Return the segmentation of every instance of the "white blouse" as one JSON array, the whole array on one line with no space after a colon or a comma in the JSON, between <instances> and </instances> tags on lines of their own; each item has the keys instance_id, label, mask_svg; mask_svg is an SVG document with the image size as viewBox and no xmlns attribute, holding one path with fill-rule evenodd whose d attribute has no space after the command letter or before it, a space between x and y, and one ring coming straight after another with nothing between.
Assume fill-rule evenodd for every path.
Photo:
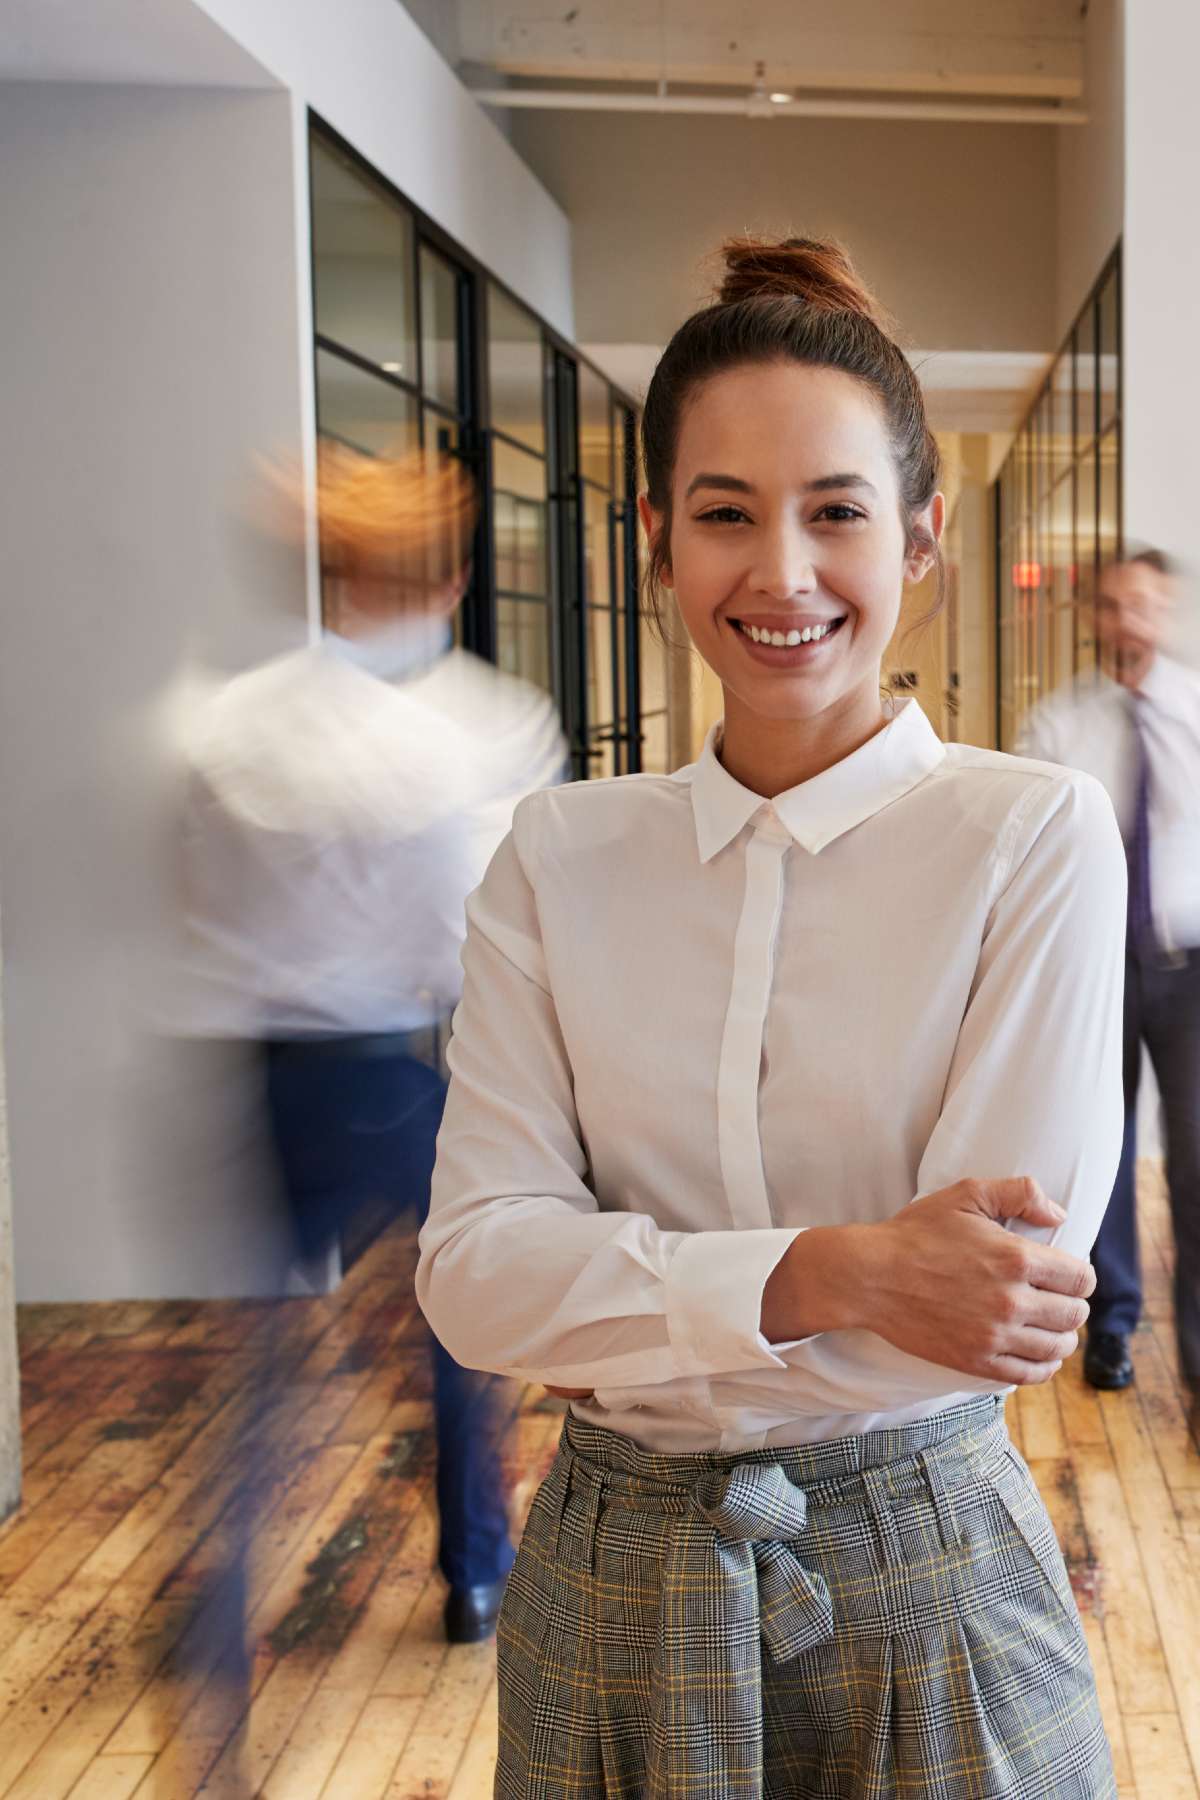
<instances>
[{"instance_id":1,"label":"white blouse","mask_svg":"<svg viewBox=\"0 0 1200 1800\"><path fill-rule=\"evenodd\" d=\"M805 1226L886 1220L915 1197L968 1177L1033 1176L1070 1214L1054 1241L1088 1255L1116 1172L1122 1127L1121 1012L1125 923L1125 861L1111 805L1099 782L1076 772L940 741L912 700L871 741L837 765L768 803L724 772L711 737L699 762L671 777L639 776L577 784L528 798L468 908L464 991L449 1055L453 1073L418 1275L418 1297L436 1333L461 1363L538 1382L596 1390L576 1411L660 1451L788 1445L903 1423L940 1410L992 1385L906 1355L869 1330L837 1331L774 1346L759 1331L763 1286L785 1249Z\"/></svg>"}]
</instances>

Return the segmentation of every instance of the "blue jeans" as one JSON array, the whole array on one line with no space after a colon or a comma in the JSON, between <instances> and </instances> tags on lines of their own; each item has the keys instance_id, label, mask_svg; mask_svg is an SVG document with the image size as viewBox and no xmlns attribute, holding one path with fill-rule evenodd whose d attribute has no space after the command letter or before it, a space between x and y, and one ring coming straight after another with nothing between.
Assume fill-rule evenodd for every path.
<instances>
[{"instance_id":1,"label":"blue jeans","mask_svg":"<svg viewBox=\"0 0 1200 1800\"><path fill-rule=\"evenodd\" d=\"M447 1090L440 1074L407 1052L401 1037L283 1041L265 1045L267 1107L299 1250L306 1258L326 1250L370 1203L382 1202L392 1216L412 1209L419 1223L427 1216L436 1142ZM463 1369L431 1338L437 1447L437 1494L440 1517L439 1567L452 1587L494 1584L512 1565L494 1379Z\"/></svg>"}]
</instances>

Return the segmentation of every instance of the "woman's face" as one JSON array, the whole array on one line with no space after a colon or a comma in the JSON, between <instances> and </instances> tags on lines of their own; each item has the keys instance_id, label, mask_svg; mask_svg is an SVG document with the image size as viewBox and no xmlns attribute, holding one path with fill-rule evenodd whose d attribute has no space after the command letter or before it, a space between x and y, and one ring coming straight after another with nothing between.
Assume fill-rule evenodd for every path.
<instances>
[{"instance_id":1,"label":"woman's face","mask_svg":"<svg viewBox=\"0 0 1200 1800\"><path fill-rule=\"evenodd\" d=\"M764 719L806 720L869 701L877 710L880 659L896 625L904 579L920 579L933 561L933 550L911 550L902 519L896 474L880 405L865 385L837 370L774 362L739 366L712 378L695 393L682 417L673 481L673 516L664 582L672 587L690 637L726 690L726 701ZM935 542L941 528L942 502L938 495L922 517ZM662 527L662 517L643 501L643 518L652 539Z\"/></svg>"}]
</instances>

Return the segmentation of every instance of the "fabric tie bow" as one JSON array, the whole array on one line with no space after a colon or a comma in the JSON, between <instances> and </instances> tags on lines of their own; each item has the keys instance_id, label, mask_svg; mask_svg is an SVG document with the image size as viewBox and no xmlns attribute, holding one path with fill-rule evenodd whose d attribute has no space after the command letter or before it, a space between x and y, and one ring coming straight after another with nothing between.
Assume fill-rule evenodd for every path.
<instances>
[{"instance_id":1,"label":"fabric tie bow","mask_svg":"<svg viewBox=\"0 0 1200 1800\"><path fill-rule=\"evenodd\" d=\"M717 1555L736 1564L738 1585L744 1584L746 1558L752 1557L757 1578L760 1630L775 1660L782 1663L832 1636L834 1625L831 1597L825 1579L804 1569L789 1541L802 1536L808 1523L805 1492L794 1485L777 1465L739 1464L729 1474L704 1477L692 1490L692 1503L718 1534Z\"/></svg>"}]
</instances>

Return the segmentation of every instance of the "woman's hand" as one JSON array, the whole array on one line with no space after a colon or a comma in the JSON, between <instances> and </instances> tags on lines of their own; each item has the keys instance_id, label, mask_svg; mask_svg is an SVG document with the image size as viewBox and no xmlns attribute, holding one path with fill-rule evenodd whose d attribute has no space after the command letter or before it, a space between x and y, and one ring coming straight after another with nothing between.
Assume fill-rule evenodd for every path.
<instances>
[{"instance_id":1,"label":"woman's hand","mask_svg":"<svg viewBox=\"0 0 1200 1800\"><path fill-rule=\"evenodd\" d=\"M889 1220L874 1225L817 1228L798 1237L771 1276L764 1294L762 1328L769 1341L782 1342L821 1330L860 1327L870 1329L913 1356L989 1381L1026 1386L1048 1380L1075 1350L1096 1279L1089 1263L1064 1251L1003 1229L1006 1220L1020 1218L1035 1226L1055 1227L1066 1217L1029 1178L994 1181L965 1180L916 1201Z\"/></svg>"},{"instance_id":2,"label":"woman's hand","mask_svg":"<svg viewBox=\"0 0 1200 1800\"><path fill-rule=\"evenodd\" d=\"M547 1386L545 1390L550 1395L568 1400L580 1399L584 1400L592 1398L594 1389L573 1388L556 1386Z\"/></svg>"}]
</instances>

